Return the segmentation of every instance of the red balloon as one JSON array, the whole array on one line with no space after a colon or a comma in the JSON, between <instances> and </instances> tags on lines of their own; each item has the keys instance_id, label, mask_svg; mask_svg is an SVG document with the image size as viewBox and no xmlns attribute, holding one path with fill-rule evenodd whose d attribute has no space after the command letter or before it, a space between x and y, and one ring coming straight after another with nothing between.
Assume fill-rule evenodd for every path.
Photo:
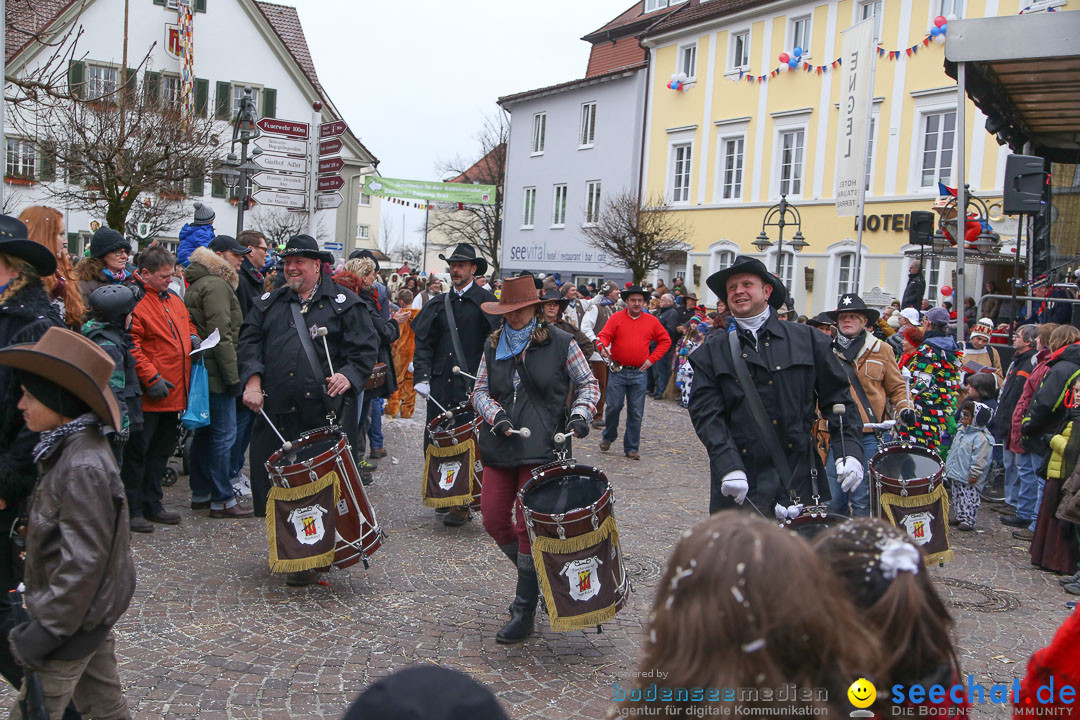
<instances>
[{"instance_id":1,"label":"red balloon","mask_svg":"<svg viewBox=\"0 0 1080 720\"><path fill-rule=\"evenodd\" d=\"M940 294L943 296L948 297L952 295L953 291L952 287L948 286L942 286L940 289Z\"/></svg>"},{"instance_id":2,"label":"red balloon","mask_svg":"<svg viewBox=\"0 0 1080 720\"><path fill-rule=\"evenodd\" d=\"M947 19L943 16L939 15L940 16L935 17L933 22L936 27L940 28L947 23Z\"/></svg>"},{"instance_id":3,"label":"red balloon","mask_svg":"<svg viewBox=\"0 0 1080 720\"><path fill-rule=\"evenodd\" d=\"M786 64L789 62L790 58L789 54L783 51L778 58L781 63Z\"/></svg>"}]
</instances>

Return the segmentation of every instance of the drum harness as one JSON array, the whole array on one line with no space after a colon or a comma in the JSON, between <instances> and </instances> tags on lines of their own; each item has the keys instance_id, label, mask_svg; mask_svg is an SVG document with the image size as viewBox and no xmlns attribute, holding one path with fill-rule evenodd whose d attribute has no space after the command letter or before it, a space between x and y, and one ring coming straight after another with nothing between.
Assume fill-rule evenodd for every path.
<instances>
[{"instance_id":1,"label":"drum harness","mask_svg":"<svg viewBox=\"0 0 1080 720\"><path fill-rule=\"evenodd\" d=\"M883 443L882 435L877 417L857 375L853 362L849 362L844 359L840 359L841 364L844 368L846 374L859 402L864 409L868 420L864 427L872 425L879 426L872 429L878 442L879 448Z\"/></svg>"},{"instance_id":2,"label":"drum harness","mask_svg":"<svg viewBox=\"0 0 1080 720\"><path fill-rule=\"evenodd\" d=\"M467 367L466 360L461 344L452 306L451 295L454 291L450 290L444 294L444 304L447 324L454 354L458 362L458 368L464 365L466 370L471 370L471 368Z\"/></svg>"},{"instance_id":3,"label":"drum harness","mask_svg":"<svg viewBox=\"0 0 1080 720\"><path fill-rule=\"evenodd\" d=\"M306 330L306 326L299 303L290 303L294 327L300 340L303 349L316 380L322 375L322 369L317 359L310 335ZM336 406L326 393L326 387L325 382L321 384L323 391L320 395L320 399L327 413L326 417L331 426L336 426L337 410L340 409L340 404Z\"/></svg>"}]
</instances>

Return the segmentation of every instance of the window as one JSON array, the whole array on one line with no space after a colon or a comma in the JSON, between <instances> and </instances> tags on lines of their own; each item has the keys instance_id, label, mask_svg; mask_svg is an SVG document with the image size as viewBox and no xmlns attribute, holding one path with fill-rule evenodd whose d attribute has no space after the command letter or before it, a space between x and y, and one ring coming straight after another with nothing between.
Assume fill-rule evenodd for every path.
<instances>
[{"instance_id":1,"label":"window","mask_svg":"<svg viewBox=\"0 0 1080 720\"><path fill-rule=\"evenodd\" d=\"M696 77L696 58L697 44L680 47L679 52L678 71L685 74L690 81Z\"/></svg>"},{"instance_id":2,"label":"window","mask_svg":"<svg viewBox=\"0 0 1080 720\"><path fill-rule=\"evenodd\" d=\"M531 154L536 155L544 153L546 133L546 113L538 113L534 115L534 119Z\"/></svg>"},{"instance_id":3,"label":"window","mask_svg":"<svg viewBox=\"0 0 1080 720\"><path fill-rule=\"evenodd\" d=\"M956 113L954 109L948 111L923 114L922 165L920 187L927 188L935 187L938 180L948 185L951 180L955 137Z\"/></svg>"},{"instance_id":4,"label":"window","mask_svg":"<svg viewBox=\"0 0 1080 720\"><path fill-rule=\"evenodd\" d=\"M370 234L370 230L368 225L357 225L357 238L362 239L369 239Z\"/></svg>"},{"instance_id":5,"label":"window","mask_svg":"<svg viewBox=\"0 0 1080 720\"><path fill-rule=\"evenodd\" d=\"M722 139L723 154L722 167L723 176L722 181L722 196L724 200L741 199L742 193L744 154L744 137Z\"/></svg>"},{"instance_id":6,"label":"window","mask_svg":"<svg viewBox=\"0 0 1080 720\"><path fill-rule=\"evenodd\" d=\"M240 108L240 103L244 96L245 87L251 87L243 85L234 85L232 89L232 116L235 117ZM259 108L260 88L252 87L252 99L255 108Z\"/></svg>"},{"instance_id":7,"label":"window","mask_svg":"<svg viewBox=\"0 0 1080 720\"><path fill-rule=\"evenodd\" d=\"M958 18L963 17L963 0L940 0L938 6L940 12L936 13L949 19L951 15Z\"/></svg>"},{"instance_id":8,"label":"window","mask_svg":"<svg viewBox=\"0 0 1080 720\"><path fill-rule=\"evenodd\" d=\"M792 286L794 266L794 255L792 252L784 251L781 256L780 263L780 278L790 294L792 291ZM773 261L775 262L775 256Z\"/></svg>"},{"instance_id":9,"label":"window","mask_svg":"<svg viewBox=\"0 0 1080 720\"><path fill-rule=\"evenodd\" d=\"M735 253L731 251L724 250L715 254L714 259L714 264L712 272L716 272L728 268L734 263Z\"/></svg>"},{"instance_id":10,"label":"window","mask_svg":"<svg viewBox=\"0 0 1080 720\"><path fill-rule=\"evenodd\" d=\"M36 172L37 149L34 143L14 138L6 138L6 158L5 177L29 179L34 179Z\"/></svg>"},{"instance_id":11,"label":"window","mask_svg":"<svg viewBox=\"0 0 1080 720\"><path fill-rule=\"evenodd\" d=\"M554 185L554 196L552 218L552 227L564 227L566 218L567 186L564 184Z\"/></svg>"},{"instance_id":12,"label":"window","mask_svg":"<svg viewBox=\"0 0 1080 720\"><path fill-rule=\"evenodd\" d=\"M361 193L359 204L362 207L371 207L371 195Z\"/></svg>"},{"instance_id":13,"label":"window","mask_svg":"<svg viewBox=\"0 0 1080 720\"><path fill-rule=\"evenodd\" d=\"M860 0L858 13L859 11L858 19L861 20L872 17L874 18L874 36L875 40L880 38L882 16L883 4L883 0Z\"/></svg>"},{"instance_id":14,"label":"window","mask_svg":"<svg viewBox=\"0 0 1080 720\"><path fill-rule=\"evenodd\" d=\"M747 69L749 66L750 42L750 31L746 30L739 32L733 33L731 37L731 70Z\"/></svg>"},{"instance_id":15,"label":"window","mask_svg":"<svg viewBox=\"0 0 1080 720\"><path fill-rule=\"evenodd\" d=\"M803 176L803 159L805 131L802 129L782 131L780 138L780 195L800 196Z\"/></svg>"},{"instance_id":16,"label":"window","mask_svg":"<svg viewBox=\"0 0 1080 720\"><path fill-rule=\"evenodd\" d=\"M596 112L596 102L582 104L581 123L579 138L579 147L585 147L593 147L595 138Z\"/></svg>"},{"instance_id":17,"label":"window","mask_svg":"<svg viewBox=\"0 0 1080 720\"><path fill-rule=\"evenodd\" d=\"M942 272L941 263L939 259L927 257L922 265L926 275L927 283L926 291L924 298L929 300L933 304L937 300L941 281L941 276Z\"/></svg>"},{"instance_id":18,"label":"window","mask_svg":"<svg viewBox=\"0 0 1080 720\"><path fill-rule=\"evenodd\" d=\"M791 41L788 46L793 49L797 47L803 51L803 57L810 56L811 39L811 16L803 16L791 20L790 25L790 31Z\"/></svg>"},{"instance_id":19,"label":"window","mask_svg":"<svg viewBox=\"0 0 1080 720\"><path fill-rule=\"evenodd\" d=\"M645 0L645 4L644 13L649 13L651 12L680 4L687 0Z\"/></svg>"},{"instance_id":20,"label":"window","mask_svg":"<svg viewBox=\"0 0 1080 720\"><path fill-rule=\"evenodd\" d=\"M601 181L590 181L586 183L586 201L585 224L590 225L594 225L598 223L600 214Z\"/></svg>"},{"instance_id":21,"label":"window","mask_svg":"<svg viewBox=\"0 0 1080 720\"><path fill-rule=\"evenodd\" d=\"M692 149L690 143L673 146L672 203L687 203L690 199L691 165Z\"/></svg>"},{"instance_id":22,"label":"window","mask_svg":"<svg viewBox=\"0 0 1080 720\"><path fill-rule=\"evenodd\" d=\"M856 285L854 277L854 253L844 253L837 256L838 268L838 299L844 295L856 292Z\"/></svg>"},{"instance_id":23,"label":"window","mask_svg":"<svg viewBox=\"0 0 1080 720\"><path fill-rule=\"evenodd\" d=\"M532 228L534 224L536 200L536 187L525 187L524 192L522 226L524 228Z\"/></svg>"},{"instance_id":24,"label":"window","mask_svg":"<svg viewBox=\"0 0 1080 720\"><path fill-rule=\"evenodd\" d=\"M872 190L872 178L874 163L874 159L873 155L875 144L875 134L878 116L872 116L870 122L868 134L867 165L865 179L865 192L869 194Z\"/></svg>"},{"instance_id":25,"label":"window","mask_svg":"<svg viewBox=\"0 0 1080 720\"><path fill-rule=\"evenodd\" d=\"M86 94L87 99L91 100L109 96L116 92L119 81L119 68L88 64L86 68L87 74Z\"/></svg>"},{"instance_id":26,"label":"window","mask_svg":"<svg viewBox=\"0 0 1080 720\"><path fill-rule=\"evenodd\" d=\"M181 81L179 76L171 75L162 75L160 79L162 105L168 107L178 107L181 103Z\"/></svg>"}]
</instances>

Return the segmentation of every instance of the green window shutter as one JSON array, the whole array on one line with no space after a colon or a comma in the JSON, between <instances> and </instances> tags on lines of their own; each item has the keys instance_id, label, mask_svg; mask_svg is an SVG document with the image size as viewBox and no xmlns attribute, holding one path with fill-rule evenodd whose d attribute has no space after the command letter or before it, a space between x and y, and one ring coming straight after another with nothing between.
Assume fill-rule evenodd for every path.
<instances>
[{"instance_id":1,"label":"green window shutter","mask_svg":"<svg viewBox=\"0 0 1080 720\"><path fill-rule=\"evenodd\" d=\"M207 0L194 0L194 8L195 12L201 12L205 13L207 10Z\"/></svg>"},{"instance_id":2,"label":"green window shutter","mask_svg":"<svg viewBox=\"0 0 1080 720\"><path fill-rule=\"evenodd\" d=\"M194 175L189 180L188 195L195 197L202 197L205 193L205 179L203 171L201 168L194 170Z\"/></svg>"},{"instance_id":3,"label":"green window shutter","mask_svg":"<svg viewBox=\"0 0 1080 720\"><path fill-rule=\"evenodd\" d=\"M165 6L166 4L166 0L153 0L153 4L158 5Z\"/></svg>"},{"instance_id":4,"label":"green window shutter","mask_svg":"<svg viewBox=\"0 0 1080 720\"><path fill-rule=\"evenodd\" d=\"M56 162L55 151L53 147L46 143L43 143L38 146L38 170L39 180L44 181L54 181L56 176Z\"/></svg>"},{"instance_id":5,"label":"green window shutter","mask_svg":"<svg viewBox=\"0 0 1080 720\"><path fill-rule=\"evenodd\" d=\"M219 198L225 198L227 193L227 188L221 176L217 174L212 174L211 192L212 197Z\"/></svg>"},{"instance_id":6,"label":"green window shutter","mask_svg":"<svg viewBox=\"0 0 1080 720\"><path fill-rule=\"evenodd\" d=\"M80 234L77 232L67 232L67 245L69 254L73 257L73 264L80 257L79 250L79 242Z\"/></svg>"},{"instance_id":7,"label":"green window shutter","mask_svg":"<svg viewBox=\"0 0 1080 720\"><path fill-rule=\"evenodd\" d=\"M263 88L262 93L262 109L261 116L268 118L276 118L276 89L267 88Z\"/></svg>"},{"instance_id":8,"label":"green window shutter","mask_svg":"<svg viewBox=\"0 0 1080 720\"><path fill-rule=\"evenodd\" d=\"M134 99L138 84L137 81L137 71L133 68L126 68L126 81L124 85L122 94L125 101L130 101Z\"/></svg>"},{"instance_id":9,"label":"green window shutter","mask_svg":"<svg viewBox=\"0 0 1080 720\"><path fill-rule=\"evenodd\" d=\"M86 65L84 61L69 60L68 83L69 89L72 95L76 97L83 97L85 90Z\"/></svg>"},{"instance_id":10,"label":"green window shutter","mask_svg":"<svg viewBox=\"0 0 1080 720\"><path fill-rule=\"evenodd\" d=\"M159 72L146 71L144 74L144 98L147 103L155 103L159 101L160 97L160 82L161 76Z\"/></svg>"},{"instance_id":11,"label":"green window shutter","mask_svg":"<svg viewBox=\"0 0 1080 720\"><path fill-rule=\"evenodd\" d=\"M232 98L232 89L230 83L218 81L216 85L215 119L227 120L231 120Z\"/></svg>"},{"instance_id":12,"label":"green window shutter","mask_svg":"<svg viewBox=\"0 0 1080 720\"><path fill-rule=\"evenodd\" d=\"M208 110L208 103L209 83L208 79L194 78L194 90L195 112L199 117L206 117Z\"/></svg>"}]
</instances>

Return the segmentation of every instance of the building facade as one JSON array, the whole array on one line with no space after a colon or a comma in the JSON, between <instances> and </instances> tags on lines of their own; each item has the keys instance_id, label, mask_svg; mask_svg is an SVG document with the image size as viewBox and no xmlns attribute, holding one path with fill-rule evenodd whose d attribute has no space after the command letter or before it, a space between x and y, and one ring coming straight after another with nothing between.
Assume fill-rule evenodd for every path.
<instances>
[{"instance_id":1,"label":"building facade","mask_svg":"<svg viewBox=\"0 0 1080 720\"><path fill-rule=\"evenodd\" d=\"M314 103L321 104L320 121L343 119L319 81L296 9L252 0L193 0L191 72L195 113L217 120L222 159L229 150L231 124L245 87L251 87L259 116L312 123ZM181 85L182 59L177 53L178 0L130 0L126 14L123 0L93 0L81 3L46 3L28 13L26 4L8 4L7 74L31 76L49 61L55 49L35 40L31 33L59 40L73 28L65 43L77 42L68 71L68 84L82 83L92 92L116 87L121 73L126 29L127 57L139 88L173 97ZM354 246L362 176L373 171L378 161L350 129L342 135L343 200L339 208L319 211L317 217L326 234L317 239L336 248ZM46 173L37 137L12 135L9 121L6 141L5 206L11 213L33 204L50 204L46 184L65 181L64 177ZM176 186L187 209L197 200L215 209L215 231L232 234L236 228L236 199L209 167L206 175L186 178ZM71 252L80 254L101 214L60 208L65 214ZM174 247L183 220L152 238ZM254 208L245 216L245 228L255 227Z\"/></svg>"}]
</instances>

